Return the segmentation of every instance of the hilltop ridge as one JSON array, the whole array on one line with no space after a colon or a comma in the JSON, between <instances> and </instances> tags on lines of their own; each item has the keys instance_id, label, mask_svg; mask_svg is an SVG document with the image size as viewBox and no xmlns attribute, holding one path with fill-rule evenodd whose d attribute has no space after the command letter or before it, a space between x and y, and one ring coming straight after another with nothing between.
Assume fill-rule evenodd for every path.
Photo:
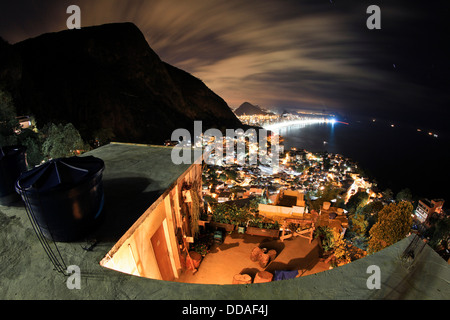
<instances>
[{"instance_id":1,"label":"hilltop ridge","mask_svg":"<svg viewBox=\"0 0 450 320\"><path fill-rule=\"evenodd\" d=\"M35 116L38 126L50 122L73 123L85 139L89 140L95 132L101 129L110 129L114 133L116 141L161 144L165 140L170 138L172 132L179 127L192 131L194 120L203 120L203 127L224 129L242 127L241 123L224 100L214 93L201 81L188 73L166 63L152 50L141 31L132 23L115 23L45 34L11 45L5 42L1 44L2 49L0 55L5 60L1 63L0 82L12 94L18 114L31 114Z\"/></svg>"},{"instance_id":2,"label":"hilltop ridge","mask_svg":"<svg viewBox=\"0 0 450 320\"><path fill-rule=\"evenodd\" d=\"M258 106L256 105L254 105L248 102L245 102L239 106L234 112L237 116L248 115L265 115L269 113L265 111Z\"/></svg>"}]
</instances>

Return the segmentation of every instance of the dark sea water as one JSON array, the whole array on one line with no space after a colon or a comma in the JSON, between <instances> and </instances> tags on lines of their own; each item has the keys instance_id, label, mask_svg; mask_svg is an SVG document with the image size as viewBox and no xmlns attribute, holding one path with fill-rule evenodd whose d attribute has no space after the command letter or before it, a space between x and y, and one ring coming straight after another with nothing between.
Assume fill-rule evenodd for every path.
<instances>
[{"instance_id":1,"label":"dark sea water","mask_svg":"<svg viewBox=\"0 0 450 320\"><path fill-rule=\"evenodd\" d=\"M418 127L398 124L391 128L391 122L366 120L350 121L346 124L338 122L334 124L316 124L304 126L294 126L281 128L279 132L285 139L284 143L286 151L292 147L301 148L313 152L326 151L332 153L337 153L356 161L369 177L376 180L381 190L389 188L396 193L404 188L409 188L412 192L414 198L442 198L450 201L450 135L437 131L438 137L430 136L428 130L417 131Z\"/></svg>"}]
</instances>

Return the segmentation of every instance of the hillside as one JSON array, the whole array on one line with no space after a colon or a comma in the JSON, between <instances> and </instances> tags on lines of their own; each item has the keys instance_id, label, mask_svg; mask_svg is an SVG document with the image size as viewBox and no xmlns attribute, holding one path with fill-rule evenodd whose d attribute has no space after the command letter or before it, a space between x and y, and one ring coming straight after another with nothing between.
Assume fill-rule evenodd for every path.
<instances>
[{"instance_id":1,"label":"hillside","mask_svg":"<svg viewBox=\"0 0 450 320\"><path fill-rule=\"evenodd\" d=\"M98 129L110 128L114 134L116 141L126 142L162 144L177 127L192 130L194 120L202 120L204 131L208 128L238 128L243 126L223 99L210 90L202 81L189 74L162 61L150 47L139 29L133 23L117 23L47 34L12 45L1 43L1 57L8 56L1 64L0 82L12 93L18 114L33 114L39 127L49 122L72 122L81 133L84 139L89 140Z\"/></svg>"},{"instance_id":2,"label":"hillside","mask_svg":"<svg viewBox=\"0 0 450 320\"><path fill-rule=\"evenodd\" d=\"M258 106L252 105L252 104L248 102L245 102L237 108L234 112L237 116L248 115L266 115L267 113Z\"/></svg>"}]
</instances>

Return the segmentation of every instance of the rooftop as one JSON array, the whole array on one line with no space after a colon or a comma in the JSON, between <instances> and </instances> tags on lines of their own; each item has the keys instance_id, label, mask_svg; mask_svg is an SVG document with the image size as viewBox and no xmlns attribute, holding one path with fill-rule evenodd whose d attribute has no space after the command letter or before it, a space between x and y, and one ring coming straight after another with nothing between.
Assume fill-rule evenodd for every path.
<instances>
[{"instance_id":1,"label":"rooftop","mask_svg":"<svg viewBox=\"0 0 450 320\"><path fill-rule=\"evenodd\" d=\"M171 149L167 147L111 144L87 153L105 161L104 183L105 199L105 219L97 233L92 235L99 242L89 251L85 250L86 242L56 244L67 266L76 265L81 268L81 290L69 290L66 285L66 278L54 270L31 226L22 203L7 207L0 207L0 240L1 246L0 267L0 299L123 299L182 300L203 299L210 300L283 299L288 300L311 299L447 299L450 295L450 266L426 244L412 259L406 260L401 256L412 242L414 236L405 239L377 253L338 268L294 279L261 284L241 285L208 285L160 281L128 275L102 267L99 263L121 236L139 217L190 165L175 166L170 159ZM372 265L381 267L381 290L369 290L366 285L368 277L367 268Z\"/></svg>"},{"instance_id":2,"label":"rooftop","mask_svg":"<svg viewBox=\"0 0 450 320\"><path fill-rule=\"evenodd\" d=\"M292 207L296 205L297 203L297 197L293 196L286 195L282 197L277 204L277 205L287 207Z\"/></svg>"}]
</instances>

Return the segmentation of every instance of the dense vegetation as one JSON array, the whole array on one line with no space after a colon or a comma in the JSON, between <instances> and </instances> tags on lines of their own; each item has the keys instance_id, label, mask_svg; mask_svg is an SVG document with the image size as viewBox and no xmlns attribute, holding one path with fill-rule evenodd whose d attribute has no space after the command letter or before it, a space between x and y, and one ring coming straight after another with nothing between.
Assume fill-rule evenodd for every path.
<instances>
[{"instance_id":1,"label":"dense vegetation","mask_svg":"<svg viewBox=\"0 0 450 320\"><path fill-rule=\"evenodd\" d=\"M27 164L31 168L41 163L53 158L59 158L77 155L89 150L90 146L82 140L79 132L71 123L63 124L46 123L39 130L37 125L31 116L31 125L25 128L20 125L12 98L8 92L0 89L0 146L17 145L24 145L27 149Z\"/></svg>"}]
</instances>

